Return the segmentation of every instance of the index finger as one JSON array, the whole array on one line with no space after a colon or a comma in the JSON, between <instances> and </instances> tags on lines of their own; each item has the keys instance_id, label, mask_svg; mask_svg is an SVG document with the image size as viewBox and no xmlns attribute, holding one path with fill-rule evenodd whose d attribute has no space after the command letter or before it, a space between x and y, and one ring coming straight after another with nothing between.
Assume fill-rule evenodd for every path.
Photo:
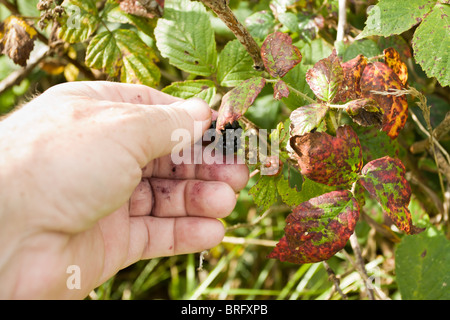
<instances>
[{"instance_id":1,"label":"index finger","mask_svg":"<svg viewBox=\"0 0 450 320\"><path fill-rule=\"evenodd\" d=\"M57 87L59 93L66 91L68 95L77 96L86 96L94 99L115 102L121 102L137 104L152 105L168 105L183 100L183 99L171 96L160 91L144 85L120 83L117 83L105 81L82 81L78 82L74 82L61 84L53 87L46 91L50 91Z\"/></svg>"}]
</instances>

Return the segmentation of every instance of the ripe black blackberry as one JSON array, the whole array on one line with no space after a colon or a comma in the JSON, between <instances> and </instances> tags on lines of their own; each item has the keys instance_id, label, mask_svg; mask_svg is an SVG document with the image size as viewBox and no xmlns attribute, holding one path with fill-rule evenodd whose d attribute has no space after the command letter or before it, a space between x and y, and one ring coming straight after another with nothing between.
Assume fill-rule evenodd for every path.
<instances>
[{"instance_id":1,"label":"ripe black blackberry","mask_svg":"<svg viewBox=\"0 0 450 320\"><path fill-rule=\"evenodd\" d=\"M243 130L238 121L234 121L233 123L227 123L224 129L220 130L221 134L218 134L216 130L217 121L215 119L211 124L210 129L214 129L214 133L211 137L211 143L215 141L218 136L218 141L216 145L216 150L222 151L223 154L235 153L239 148L241 143L240 134L241 133L239 129ZM232 138L233 138L233 141L226 140Z\"/></svg>"}]
</instances>

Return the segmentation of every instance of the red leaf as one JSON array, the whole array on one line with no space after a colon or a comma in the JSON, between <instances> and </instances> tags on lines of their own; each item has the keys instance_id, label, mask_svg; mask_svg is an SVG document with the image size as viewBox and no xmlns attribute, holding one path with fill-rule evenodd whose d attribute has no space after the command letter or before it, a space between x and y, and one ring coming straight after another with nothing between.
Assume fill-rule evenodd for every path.
<instances>
[{"instance_id":1,"label":"red leaf","mask_svg":"<svg viewBox=\"0 0 450 320\"><path fill-rule=\"evenodd\" d=\"M298 48L292 45L292 38L287 34L280 32L276 32L267 36L261 48L261 55L266 69L273 78L283 77L286 73L302 61L302 56Z\"/></svg>"},{"instance_id":2,"label":"red leaf","mask_svg":"<svg viewBox=\"0 0 450 320\"><path fill-rule=\"evenodd\" d=\"M360 80L362 76L364 70L367 64L367 59L362 55L358 55L358 56L342 64L343 72L344 75L342 84L341 85L339 91L334 99L334 102L344 102L351 99L358 99L361 95Z\"/></svg>"},{"instance_id":3,"label":"red leaf","mask_svg":"<svg viewBox=\"0 0 450 320\"><path fill-rule=\"evenodd\" d=\"M385 64L380 62L375 62L367 65L363 73L361 80L362 97L374 99L383 110L384 112L382 130L386 132L392 139L396 138L406 122L408 113L408 103L405 95L400 96L388 95L382 95L371 91L386 92L390 89L402 89L403 85L394 71Z\"/></svg>"},{"instance_id":4,"label":"red leaf","mask_svg":"<svg viewBox=\"0 0 450 320\"><path fill-rule=\"evenodd\" d=\"M290 93L289 89L287 85L283 80L279 80L274 86L274 99L279 100L283 99L281 98L286 98L288 97Z\"/></svg>"},{"instance_id":5,"label":"red leaf","mask_svg":"<svg viewBox=\"0 0 450 320\"><path fill-rule=\"evenodd\" d=\"M380 126L382 123L383 115L383 111L378 105L376 101L372 99L357 99L349 102L346 106L346 110L347 114L351 117L353 121L362 126L370 126L375 125Z\"/></svg>"},{"instance_id":6,"label":"red leaf","mask_svg":"<svg viewBox=\"0 0 450 320\"><path fill-rule=\"evenodd\" d=\"M230 91L222 97L222 102L218 112L216 130L219 131L224 129L227 123L232 123L240 118L252 104L265 85L266 82L264 78L260 77L255 77L243 81L241 84Z\"/></svg>"},{"instance_id":7,"label":"red leaf","mask_svg":"<svg viewBox=\"0 0 450 320\"><path fill-rule=\"evenodd\" d=\"M324 132L314 132L299 136L292 137L290 141L291 146L298 156L298 162L301 169L301 173L313 181L325 184L331 186L347 185L357 180L363 164L361 146L358 138L353 129L349 126L342 126L336 130L336 138Z\"/></svg>"},{"instance_id":8,"label":"red leaf","mask_svg":"<svg viewBox=\"0 0 450 320\"><path fill-rule=\"evenodd\" d=\"M380 204L387 215L388 215L398 228L408 234L420 232L420 229L413 226L410 213L408 207L411 195L411 189L408 182L405 177L405 168L400 160L388 157L384 157L379 159L371 161L365 165L362 171L364 177L359 180L361 184Z\"/></svg>"},{"instance_id":9,"label":"red leaf","mask_svg":"<svg viewBox=\"0 0 450 320\"><path fill-rule=\"evenodd\" d=\"M286 218L285 236L281 238L279 242L272 252L267 256L270 258L275 258L280 260L298 264L319 262L330 258L344 247L353 232L357 221L359 217L359 204L349 191L344 190L330 192L302 203L294 209L292 213Z\"/></svg>"},{"instance_id":10,"label":"red leaf","mask_svg":"<svg viewBox=\"0 0 450 320\"><path fill-rule=\"evenodd\" d=\"M332 54L328 57L317 62L312 69L308 70L306 76L306 80L314 94L321 100L326 101L324 102L332 101L338 92L341 84L344 78L344 75L340 60L337 56L336 50L333 50Z\"/></svg>"}]
</instances>

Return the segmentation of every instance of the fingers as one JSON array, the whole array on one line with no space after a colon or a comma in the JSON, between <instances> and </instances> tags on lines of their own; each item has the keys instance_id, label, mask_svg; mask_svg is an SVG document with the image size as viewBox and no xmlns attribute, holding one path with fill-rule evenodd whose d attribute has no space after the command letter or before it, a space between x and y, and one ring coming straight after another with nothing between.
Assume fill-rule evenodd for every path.
<instances>
[{"instance_id":1,"label":"fingers","mask_svg":"<svg viewBox=\"0 0 450 320\"><path fill-rule=\"evenodd\" d=\"M226 183L214 181L185 180L150 179L150 183L148 180L143 180L136 189L131 198L130 203L130 216L137 216L150 215L158 217L177 217L194 216L201 217L222 218L228 215L232 211L236 204L236 198L234 190Z\"/></svg>"},{"instance_id":2,"label":"fingers","mask_svg":"<svg viewBox=\"0 0 450 320\"><path fill-rule=\"evenodd\" d=\"M147 216L142 217L130 217L130 236L128 257L125 266L142 259L148 259L158 257L190 253L197 252L212 248L220 243L224 236L224 228L221 222L215 219L195 217L171 218L162 218Z\"/></svg>"},{"instance_id":3,"label":"fingers","mask_svg":"<svg viewBox=\"0 0 450 320\"><path fill-rule=\"evenodd\" d=\"M166 105L182 101L182 99L174 97L157 90L144 85L128 84L103 81L87 82L81 81L61 84L53 87L46 92L53 94L69 95L83 97L88 97L97 100L102 100L114 102L122 102L135 104L156 105Z\"/></svg>"},{"instance_id":4,"label":"fingers","mask_svg":"<svg viewBox=\"0 0 450 320\"><path fill-rule=\"evenodd\" d=\"M56 86L43 93L43 99L51 100L60 99L62 102L66 102L65 107L57 110L64 110L64 115L69 127L74 127L78 124L77 128L83 128L83 133L88 134L92 140L99 140L94 135L101 135L102 139L113 141L131 154L138 161L141 168L154 159L170 153L176 146L180 148L190 145L202 136L205 130L209 128L211 120L211 110L206 102L197 98L186 100L175 98L151 88L145 86L103 82L82 82Z\"/></svg>"},{"instance_id":5,"label":"fingers","mask_svg":"<svg viewBox=\"0 0 450 320\"><path fill-rule=\"evenodd\" d=\"M171 179L194 179L210 181L221 181L230 185L235 192L242 190L247 184L249 177L249 170L246 164L240 163L237 158L229 165L223 158L222 161L216 161L207 154L203 154L198 156L192 155L192 160L188 163L182 163L178 165L174 164L170 155L157 159L143 170L143 177L153 177ZM195 164L194 157L203 157L200 164Z\"/></svg>"}]
</instances>

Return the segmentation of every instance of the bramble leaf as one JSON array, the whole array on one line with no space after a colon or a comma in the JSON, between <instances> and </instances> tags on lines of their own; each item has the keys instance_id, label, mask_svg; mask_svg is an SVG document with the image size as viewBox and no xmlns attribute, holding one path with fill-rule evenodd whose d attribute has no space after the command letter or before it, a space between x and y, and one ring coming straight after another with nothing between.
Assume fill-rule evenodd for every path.
<instances>
[{"instance_id":1,"label":"bramble leaf","mask_svg":"<svg viewBox=\"0 0 450 320\"><path fill-rule=\"evenodd\" d=\"M35 29L28 24L24 19L14 16L9 16L4 22L0 24L0 54L5 54L17 64L23 67L25 67L29 58L30 54L34 47L34 41L37 33Z\"/></svg>"},{"instance_id":2,"label":"bramble leaf","mask_svg":"<svg viewBox=\"0 0 450 320\"><path fill-rule=\"evenodd\" d=\"M345 109L347 113L352 119L355 122L360 125L365 127L375 125L379 126L382 124L383 114L383 110L380 108L375 100L368 98L353 100L346 104L346 108Z\"/></svg>"},{"instance_id":3,"label":"bramble leaf","mask_svg":"<svg viewBox=\"0 0 450 320\"><path fill-rule=\"evenodd\" d=\"M379 203L385 212L399 229L409 234L417 233L421 231L412 225L411 215L408 208L411 195L411 189L408 182L405 177L406 169L400 160L391 158L387 156L382 158L374 160L366 164L361 172L364 177L359 180L361 184Z\"/></svg>"},{"instance_id":4,"label":"bramble leaf","mask_svg":"<svg viewBox=\"0 0 450 320\"><path fill-rule=\"evenodd\" d=\"M402 299L407 300L450 300L450 291L447 286L450 282L450 272L447 271L450 264L450 242L441 231L436 230L434 227L429 227L427 231L415 236L404 236L398 246L395 253L395 273Z\"/></svg>"},{"instance_id":5,"label":"bramble leaf","mask_svg":"<svg viewBox=\"0 0 450 320\"><path fill-rule=\"evenodd\" d=\"M300 136L310 132L318 127L328 111L328 107L321 104L315 103L298 108L290 114L290 130L291 136Z\"/></svg>"},{"instance_id":6,"label":"bramble leaf","mask_svg":"<svg viewBox=\"0 0 450 320\"><path fill-rule=\"evenodd\" d=\"M271 176L265 175L261 175L259 179L255 185L250 189L248 193L253 196L253 199L258 208L262 212L266 211L267 209L277 201L277 185L276 180Z\"/></svg>"},{"instance_id":7,"label":"bramble leaf","mask_svg":"<svg viewBox=\"0 0 450 320\"><path fill-rule=\"evenodd\" d=\"M239 85L242 81L259 75L261 73L253 69L253 61L243 45L237 40L229 41L220 54L217 73L217 79L222 87L233 87Z\"/></svg>"},{"instance_id":8,"label":"bramble leaf","mask_svg":"<svg viewBox=\"0 0 450 320\"><path fill-rule=\"evenodd\" d=\"M422 21L437 1L421 0L409 0L406 6L404 1L380 0L377 5L373 6L369 12L368 18L364 30L357 38L358 39L374 35L383 36L387 37L396 34L400 34Z\"/></svg>"},{"instance_id":9,"label":"bramble leaf","mask_svg":"<svg viewBox=\"0 0 450 320\"><path fill-rule=\"evenodd\" d=\"M336 96L333 101L336 102L344 102L351 99L356 99L360 98L361 94L360 81L364 70L367 65L367 59L362 55L358 55L358 56L342 64L343 72L343 81Z\"/></svg>"},{"instance_id":10,"label":"bramble leaf","mask_svg":"<svg viewBox=\"0 0 450 320\"><path fill-rule=\"evenodd\" d=\"M163 89L162 92L166 93L179 98L188 99L193 97L197 97L204 100L209 104L212 104L213 99L216 92L216 89L213 81L204 79L198 80L190 80L179 82L174 82L168 86Z\"/></svg>"},{"instance_id":11,"label":"bramble leaf","mask_svg":"<svg viewBox=\"0 0 450 320\"><path fill-rule=\"evenodd\" d=\"M58 36L63 40L72 43L82 42L88 39L95 31L97 29L100 22L99 14L96 5L96 1L92 0L69 0L64 6L67 14L62 16L59 22L61 26Z\"/></svg>"},{"instance_id":12,"label":"bramble leaf","mask_svg":"<svg viewBox=\"0 0 450 320\"><path fill-rule=\"evenodd\" d=\"M400 80L403 86L405 86L407 82L408 76L408 72L407 67L405 63L401 61L400 56L400 54L393 48L392 47L385 49L383 52L385 58L384 58L386 65L390 67L393 70Z\"/></svg>"},{"instance_id":13,"label":"bramble leaf","mask_svg":"<svg viewBox=\"0 0 450 320\"><path fill-rule=\"evenodd\" d=\"M397 137L400 131L404 126L406 122L408 114L408 103L405 95L398 96L390 95L386 95L378 93L373 93L372 91L383 92L387 92L391 89L403 90L403 85L394 71L385 64L380 62L375 62L367 65L363 73L360 84L363 98L373 98L384 111L382 130L386 132L393 140Z\"/></svg>"},{"instance_id":14,"label":"bramble leaf","mask_svg":"<svg viewBox=\"0 0 450 320\"><path fill-rule=\"evenodd\" d=\"M437 4L416 30L412 41L412 45L414 49L414 54L416 61L422 66L428 77L436 77L442 86L450 86L450 74L448 71L450 67L450 34L449 30L450 20L450 4Z\"/></svg>"},{"instance_id":15,"label":"bramble leaf","mask_svg":"<svg viewBox=\"0 0 450 320\"><path fill-rule=\"evenodd\" d=\"M286 219L285 235L269 255L268 258L275 258L280 260L298 264L319 262L330 258L344 247L353 232L357 221L359 217L359 204L349 191L345 190L333 191L312 199L297 206L293 211Z\"/></svg>"},{"instance_id":16,"label":"bramble leaf","mask_svg":"<svg viewBox=\"0 0 450 320\"><path fill-rule=\"evenodd\" d=\"M187 0L178 0L165 3L164 14L163 18L158 19L157 25L154 31L157 46L163 57L168 58L171 64L187 72L203 76L210 76L216 69L217 57L216 44L213 29L211 25L210 18L203 4Z\"/></svg>"},{"instance_id":17,"label":"bramble leaf","mask_svg":"<svg viewBox=\"0 0 450 320\"><path fill-rule=\"evenodd\" d=\"M265 85L266 82L264 78L260 77L255 77L244 81L238 86L228 92L223 96L221 105L219 109L216 128L219 131L224 129L225 125L239 119L247 110L252 104Z\"/></svg>"},{"instance_id":18,"label":"bramble leaf","mask_svg":"<svg viewBox=\"0 0 450 320\"><path fill-rule=\"evenodd\" d=\"M313 181L325 184L331 186L347 185L357 180L363 164L361 146L358 138L355 132L350 126L346 125L338 128L334 137L324 132L314 132L299 136L292 136L289 144L296 153L298 157L298 162L301 169L301 173Z\"/></svg>"},{"instance_id":19,"label":"bramble leaf","mask_svg":"<svg viewBox=\"0 0 450 320\"><path fill-rule=\"evenodd\" d=\"M288 87L286 83L282 80L278 80L274 85L274 99L279 100L283 99L281 98L286 98L289 96L290 92Z\"/></svg>"},{"instance_id":20,"label":"bramble leaf","mask_svg":"<svg viewBox=\"0 0 450 320\"><path fill-rule=\"evenodd\" d=\"M160 70L155 64L158 60L157 56L151 48L146 45L134 31L125 29L118 29L111 32L107 31L101 33L95 36L90 43L87 49L86 56L86 64L90 67L100 69L104 69L110 76L116 76L120 74L120 78L122 82L143 84L154 87L159 83L160 77Z\"/></svg>"},{"instance_id":21,"label":"bramble leaf","mask_svg":"<svg viewBox=\"0 0 450 320\"><path fill-rule=\"evenodd\" d=\"M362 148L363 160L365 164L371 161L376 159L381 158L387 155L393 158L397 158L399 154L399 143L395 138L394 140L389 137L386 132L379 130L376 126L368 127L356 126L355 131L357 134L361 144Z\"/></svg>"},{"instance_id":22,"label":"bramble leaf","mask_svg":"<svg viewBox=\"0 0 450 320\"><path fill-rule=\"evenodd\" d=\"M272 77L279 78L283 77L290 70L302 61L302 56L298 48L292 45L292 38L287 34L280 32L276 32L269 35L265 40L261 48L261 55L266 69Z\"/></svg>"},{"instance_id":23,"label":"bramble leaf","mask_svg":"<svg viewBox=\"0 0 450 320\"><path fill-rule=\"evenodd\" d=\"M321 100L326 101L324 102L332 101L337 94L344 77L343 69L340 63L340 60L337 56L336 50L333 50L332 54L328 57L317 62L312 69L309 70L306 75L306 80L314 94Z\"/></svg>"}]
</instances>

